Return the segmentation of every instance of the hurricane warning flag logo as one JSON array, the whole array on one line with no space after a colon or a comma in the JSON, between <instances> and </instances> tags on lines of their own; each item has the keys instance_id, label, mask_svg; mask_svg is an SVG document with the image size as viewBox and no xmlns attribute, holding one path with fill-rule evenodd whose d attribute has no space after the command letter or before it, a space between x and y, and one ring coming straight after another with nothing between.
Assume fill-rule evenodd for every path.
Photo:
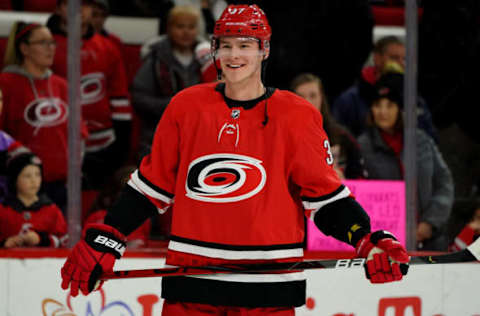
<instances>
[{"instance_id":1,"label":"hurricane warning flag logo","mask_svg":"<svg viewBox=\"0 0 480 316\"><path fill-rule=\"evenodd\" d=\"M191 162L189 166L186 184L186 195L192 199L209 202L220 203L233 202L243 200L251 197L261 191L266 182L266 173L261 161L247 156L232 154L213 154L198 158Z\"/></svg>"}]
</instances>

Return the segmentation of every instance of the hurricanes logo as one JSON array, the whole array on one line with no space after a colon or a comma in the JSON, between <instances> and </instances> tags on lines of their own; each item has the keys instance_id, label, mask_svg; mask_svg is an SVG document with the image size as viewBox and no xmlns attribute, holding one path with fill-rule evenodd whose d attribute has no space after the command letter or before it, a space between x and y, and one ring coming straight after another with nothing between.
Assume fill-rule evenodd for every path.
<instances>
[{"instance_id":1,"label":"hurricanes logo","mask_svg":"<svg viewBox=\"0 0 480 316\"><path fill-rule=\"evenodd\" d=\"M40 98L33 101L27 105L24 111L24 119L32 126L39 128L43 127L47 127L59 125L67 121L68 111L67 106L65 102L58 98Z\"/></svg>"},{"instance_id":2,"label":"hurricanes logo","mask_svg":"<svg viewBox=\"0 0 480 316\"><path fill-rule=\"evenodd\" d=\"M266 180L266 173L261 161L247 156L231 154L213 154L198 158L191 162L189 166L186 184L186 195L192 199L209 202L222 203L240 201L251 197L261 191L265 184Z\"/></svg>"},{"instance_id":3,"label":"hurricanes logo","mask_svg":"<svg viewBox=\"0 0 480 316\"><path fill-rule=\"evenodd\" d=\"M103 73L91 73L82 76L80 86L81 99L82 105L92 104L101 100L105 97L105 77Z\"/></svg>"}]
</instances>

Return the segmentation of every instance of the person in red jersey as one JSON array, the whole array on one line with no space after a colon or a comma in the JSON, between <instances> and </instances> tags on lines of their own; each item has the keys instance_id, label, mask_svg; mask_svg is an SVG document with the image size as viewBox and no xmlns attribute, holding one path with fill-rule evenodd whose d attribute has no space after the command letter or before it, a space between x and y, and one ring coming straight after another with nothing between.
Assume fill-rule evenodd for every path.
<instances>
[{"instance_id":1,"label":"person in red jersey","mask_svg":"<svg viewBox=\"0 0 480 316\"><path fill-rule=\"evenodd\" d=\"M86 143L86 152L83 164L83 170L85 178L85 186L94 189L99 189L107 178L126 161L129 153L132 112L129 99L125 68L118 49L107 39L95 32L91 24L93 0L83 0L81 6L81 20L82 42L80 55L81 59L81 85L80 89L82 109L82 116L87 125L89 134ZM67 73L67 0L58 0L55 13L48 19L47 26L51 31L57 44L57 49L52 67L53 72L65 78Z\"/></svg>"},{"instance_id":2,"label":"person in red jersey","mask_svg":"<svg viewBox=\"0 0 480 316\"><path fill-rule=\"evenodd\" d=\"M66 80L52 73L51 68L55 52L56 43L48 28L39 24L19 22L12 27L8 43L5 63L7 66L0 75L0 88L3 93L3 110L0 116L0 128L27 147L42 159L44 166L44 187L47 195L63 210L66 206L66 187L68 154L67 153L67 143L68 93Z\"/></svg>"},{"instance_id":3,"label":"person in red jersey","mask_svg":"<svg viewBox=\"0 0 480 316\"><path fill-rule=\"evenodd\" d=\"M112 271L115 260L121 257L125 247L125 237L153 213L152 204L162 213L173 211L171 232L166 261L168 266L194 266L251 263L294 262L303 260L305 216L313 219L321 231L355 247L358 257L367 258L367 275L374 284L400 280L407 271L409 257L405 249L392 234L384 231L371 232L369 216L355 200L347 187L342 184L334 168L328 139L323 129L321 113L307 101L291 92L266 87L261 79L265 62L269 55L271 30L264 12L257 5L229 5L216 23L212 40L212 56L220 61L223 82L199 84L185 89L174 96L157 126L151 153L145 157L106 216L104 224L88 226L82 240L73 248L61 270L63 289L69 288L73 297L80 292L87 294L102 284L97 282L103 271ZM296 307L306 303L306 280L303 271L293 271L288 273L187 276L162 279L163 316L201 315L294 315ZM111 240L116 249L106 246L105 240Z\"/></svg>"},{"instance_id":4,"label":"person in red jersey","mask_svg":"<svg viewBox=\"0 0 480 316\"><path fill-rule=\"evenodd\" d=\"M6 248L19 247L61 247L65 245L67 238L67 225L60 209L45 195L41 193L42 177L42 164L40 159L32 153L22 153L10 159L7 164L7 180L9 188L9 193L4 202L0 206L0 245Z\"/></svg>"}]
</instances>

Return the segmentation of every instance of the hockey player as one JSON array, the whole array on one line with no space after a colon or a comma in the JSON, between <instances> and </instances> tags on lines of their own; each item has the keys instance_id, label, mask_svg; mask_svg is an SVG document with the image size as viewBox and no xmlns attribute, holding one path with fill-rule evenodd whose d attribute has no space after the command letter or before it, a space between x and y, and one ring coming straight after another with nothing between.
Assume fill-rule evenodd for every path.
<instances>
[{"instance_id":1,"label":"hockey player","mask_svg":"<svg viewBox=\"0 0 480 316\"><path fill-rule=\"evenodd\" d=\"M408 263L409 257L403 246L389 233L382 231L370 232L369 217L340 181L334 169L328 140L322 128L321 114L310 103L292 93L265 87L261 80L262 66L269 54L270 27L263 11L255 5L229 5L216 23L212 44L213 55L220 60L224 83L207 83L184 89L172 99L157 127L151 154L146 156L105 218L105 224L88 226L82 240L73 248L61 271L63 289L70 287L71 295L87 294L94 289L102 272L112 271L115 260L121 257L124 250L125 237L154 212L151 207L152 202L159 212L173 211L171 234L166 261L169 266L199 266L213 264L298 261L303 259L304 215L311 218L323 232L352 245L359 257L367 258L367 274L371 282L378 283L400 280L407 271L399 265ZM240 274L166 278L162 279L163 315L295 315L294 307L305 304L306 282L303 272L269 274Z\"/></svg>"}]
</instances>

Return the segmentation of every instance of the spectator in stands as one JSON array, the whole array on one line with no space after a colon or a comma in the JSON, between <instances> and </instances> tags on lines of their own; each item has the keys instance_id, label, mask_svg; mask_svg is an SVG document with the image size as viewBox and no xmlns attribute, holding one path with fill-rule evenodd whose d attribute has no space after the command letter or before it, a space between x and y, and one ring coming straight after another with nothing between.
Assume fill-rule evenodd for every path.
<instances>
[{"instance_id":1,"label":"spectator in stands","mask_svg":"<svg viewBox=\"0 0 480 316\"><path fill-rule=\"evenodd\" d=\"M185 5L193 5L202 12L199 24L199 32L202 37L208 38L208 35L213 34L213 29L216 21L227 6L227 2L224 0L173 0L174 6Z\"/></svg>"},{"instance_id":2,"label":"spectator in stands","mask_svg":"<svg viewBox=\"0 0 480 316\"><path fill-rule=\"evenodd\" d=\"M449 251L459 251L465 248L476 240L480 235L480 198L476 197L475 198L463 199L457 199L453 208L452 215L450 219L451 228L454 238L449 247Z\"/></svg>"},{"instance_id":3,"label":"spectator in stands","mask_svg":"<svg viewBox=\"0 0 480 316\"><path fill-rule=\"evenodd\" d=\"M292 81L291 86L291 90L304 98L314 105L321 113L323 118L323 127L327 134L330 142L330 150L332 151L334 159L334 167L341 179L356 179L365 177L365 171L359 147L355 139L344 127L337 123L330 113L329 106L324 90L323 83L319 77L310 73L303 73L296 76Z\"/></svg>"},{"instance_id":4,"label":"spectator in stands","mask_svg":"<svg viewBox=\"0 0 480 316\"><path fill-rule=\"evenodd\" d=\"M128 180L130 175L136 168L136 166L127 165L117 170L106 186L101 190L91 208L91 212L85 221L85 225L89 223L103 223L105 216L107 213L107 209L111 207L113 203L117 198L121 190ZM150 236L151 224L151 220L147 219L140 227L127 236L127 245L129 249L143 247L147 246L148 240Z\"/></svg>"},{"instance_id":5,"label":"spectator in stands","mask_svg":"<svg viewBox=\"0 0 480 316\"><path fill-rule=\"evenodd\" d=\"M110 12L109 8L109 2L106 0L93 0L92 13L92 21L91 23L95 31L96 32L101 35L108 39L116 46L120 53L123 61L125 62L124 57L124 48L122 40L115 34L110 32L105 29L105 24Z\"/></svg>"},{"instance_id":6,"label":"spectator in stands","mask_svg":"<svg viewBox=\"0 0 480 316\"><path fill-rule=\"evenodd\" d=\"M4 202L0 206L0 243L4 248L21 247L58 247L65 246L67 235L67 226L62 213L58 207L45 195L41 193L42 177L42 164L40 159L32 153L24 153L14 157L8 161L7 170L7 176L9 188L9 194Z\"/></svg>"},{"instance_id":7,"label":"spectator in stands","mask_svg":"<svg viewBox=\"0 0 480 316\"><path fill-rule=\"evenodd\" d=\"M93 0L83 0L81 7L82 30L81 63L81 93L82 116L88 127L89 134L86 144L86 152L83 163L84 183L84 188L97 190L102 187L104 181L126 162L129 154L132 112L129 99L125 68L118 49L107 39L95 32L91 24L93 4ZM58 45L52 69L57 74L63 77L67 77L67 0L59 0L55 13L48 20L47 25L53 34Z\"/></svg>"},{"instance_id":8,"label":"spectator in stands","mask_svg":"<svg viewBox=\"0 0 480 316\"><path fill-rule=\"evenodd\" d=\"M197 9L191 6L176 6L169 12L167 34L154 44L145 58L133 81L132 91L133 105L141 121L141 127L139 145L139 159L149 152L154 132L158 122L170 100L176 93L185 88L201 82L200 63L195 57L194 51L198 41L198 22L201 14Z\"/></svg>"},{"instance_id":9,"label":"spectator in stands","mask_svg":"<svg viewBox=\"0 0 480 316\"><path fill-rule=\"evenodd\" d=\"M403 42L396 36L386 36L377 41L372 53L373 65L364 67L356 83L342 93L334 102L332 108L332 113L339 123L346 126L357 138L365 129L367 114L369 111L369 101L372 94L375 94L374 84L382 74L389 71L394 68L399 72L403 73L405 65L405 47ZM418 126L436 140L436 133L432 121L430 112L423 99L420 98L418 104Z\"/></svg>"},{"instance_id":10,"label":"spectator in stands","mask_svg":"<svg viewBox=\"0 0 480 316\"><path fill-rule=\"evenodd\" d=\"M0 203L3 201L8 192L7 187L6 170L6 166L8 157L12 157L21 153L29 152L30 151L19 142L15 140L8 134L4 131L0 129ZM1 116L3 105L3 94L0 89L0 114Z\"/></svg>"},{"instance_id":11,"label":"spectator in stands","mask_svg":"<svg viewBox=\"0 0 480 316\"><path fill-rule=\"evenodd\" d=\"M376 94L372 99L370 110L368 114L369 124L366 130L358 139L365 163L369 179L404 180L404 164L403 121L401 112L403 108L403 75L396 73L386 73L376 83ZM445 227L452 207L454 186L450 172L432 138L418 128L416 133L417 147L417 175L418 196L417 211L418 215L417 238L419 249L443 251L447 249L447 242Z\"/></svg>"},{"instance_id":12,"label":"spectator in stands","mask_svg":"<svg viewBox=\"0 0 480 316\"><path fill-rule=\"evenodd\" d=\"M0 77L0 88L3 93L3 111L0 117L0 128L11 135L15 139L23 144L42 159L44 166L44 187L47 195L64 211L66 206L66 188L68 151L67 144L67 135L68 93L66 80L52 73L51 68L55 52L56 43L49 29L42 25L19 22L13 25L9 38L5 58L6 67Z\"/></svg>"}]
</instances>

